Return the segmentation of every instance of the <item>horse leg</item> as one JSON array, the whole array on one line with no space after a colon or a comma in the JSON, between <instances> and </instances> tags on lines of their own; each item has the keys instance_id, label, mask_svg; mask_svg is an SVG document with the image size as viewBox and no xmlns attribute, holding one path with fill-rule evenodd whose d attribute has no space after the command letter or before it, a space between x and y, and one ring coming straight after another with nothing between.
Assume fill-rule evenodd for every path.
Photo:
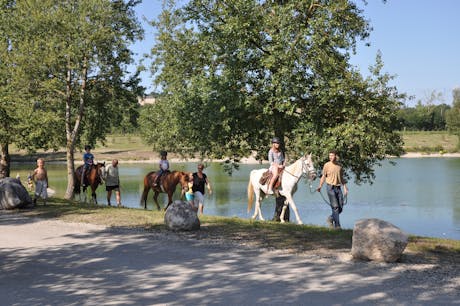
<instances>
[{"instance_id":1,"label":"horse leg","mask_svg":"<svg viewBox=\"0 0 460 306\"><path fill-rule=\"evenodd\" d=\"M97 199L95 187L94 190L92 186L92 199L96 205L98 204Z\"/></svg>"},{"instance_id":2,"label":"horse leg","mask_svg":"<svg viewBox=\"0 0 460 306\"><path fill-rule=\"evenodd\" d=\"M296 218L298 224L303 224L303 223L300 218L296 205L293 200L292 195L289 193L285 193L286 199L293 211L294 211ZM283 209L284 211L284 206ZM283 216L284 218L284 213Z\"/></svg>"},{"instance_id":3,"label":"horse leg","mask_svg":"<svg viewBox=\"0 0 460 306\"><path fill-rule=\"evenodd\" d=\"M147 207L147 197L150 190L150 186L147 185L147 187L145 184L144 189L144 190L142 194L141 201L141 205L143 201L144 202L143 205L144 203L144 208L146 211Z\"/></svg>"},{"instance_id":4,"label":"horse leg","mask_svg":"<svg viewBox=\"0 0 460 306\"><path fill-rule=\"evenodd\" d=\"M154 202L156 205L159 212L161 210L160 206L158 202L158 198L159 192L155 191L154 193L153 200L154 198Z\"/></svg>"},{"instance_id":5,"label":"horse leg","mask_svg":"<svg viewBox=\"0 0 460 306\"><path fill-rule=\"evenodd\" d=\"M256 199L255 212L253 218L254 220L258 214L261 221L265 221L265 219L263 217L261 210L261 202L263 201L264 195L261 195L260 191L256 192Z\"/></svg>"},{"instance_id":6,"label":"horse leg","mask_svg":"<svg viewBox=\"0 0 460 306\"><path fill-rule=\"evenodd\" d=\"M168 193L168 203L166 207L165 206L165 211L167 210L169 206L172 202L172 193Z\"/></svg>"},{"instance_id":7,"label":"horse leg","mask_svg":"<svg viewBox=\"0 0 460 306\"><path fill-rule=\"evenodd\" d=\"M259 202L259 197L260 191L256 189L254 189L254 192L256 196L255 200L255 204L254 213L252 217L251 218L251 219L255 220L258 214L258 206L260 205Z\"/></svg>"},{"instance_id":8,"label":"horse leg","mask_svg":"<svg viewBox=\"0 0 460 306\"><path fill-rule=\"evenodd\" d=\"M288 203L286 199L283 204L282 210L280 216L280 221L281 223L285 223L285 214L287 207L288 209L289 201Z\"/></svg>"}]
</instances>

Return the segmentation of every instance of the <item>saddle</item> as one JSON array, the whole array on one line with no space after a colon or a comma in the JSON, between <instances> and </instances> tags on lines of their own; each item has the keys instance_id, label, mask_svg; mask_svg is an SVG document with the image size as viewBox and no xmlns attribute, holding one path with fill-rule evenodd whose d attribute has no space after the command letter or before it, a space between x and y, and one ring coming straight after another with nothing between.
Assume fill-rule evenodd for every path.
<instances>
[{"instance_id":1,"label":"saddle","mask_svg":"<svg viewBox=\"0 0 460 306\"><path fill-rule=\"evenodd\" d=\"M271 171L267 170L267 171L263 173L259 181L260 184L263 185L268 184L271 179L272 179L273 175ZM278 176L277 180L274 182L273 189L278 189L281 185L281 180L284 169L281 169Z\"/></svg>"}]
</instances>

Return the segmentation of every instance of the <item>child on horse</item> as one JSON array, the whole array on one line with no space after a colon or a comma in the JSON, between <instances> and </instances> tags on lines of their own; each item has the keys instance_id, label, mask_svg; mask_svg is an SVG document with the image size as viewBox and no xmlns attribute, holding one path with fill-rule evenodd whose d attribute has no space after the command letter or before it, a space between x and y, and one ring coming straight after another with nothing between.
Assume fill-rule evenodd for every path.
<instances>
[{"instance_id":1,"label":"child on horse","mask_svg":"<svg viewBox=\"0 0 460 306\"><path fill-rule=\"evenodd\" d=\"M160 170L156 173L156 178L154 184L154 186L158 186L160 183L161 176L165 173L169 171L169 162L167 159L167 152L165 151L161 151L160 154L161 158L160 156L159 166Z\"/></svg>"},{"instance_id":2,"label":"child on horse","mask_svg":"<svg viewBox=\"0 0 460 306\"><path fill-rule=\"evenodd\" d=\"M91 152L91 148L92 149L90 145L85 145L85 152L83 156L83 160L84 164L82 168L81 181L81 186L85 186L85 179L86 171L90 169L92 166L94 162L94 156Z\"/></svg>"}]
</instances>

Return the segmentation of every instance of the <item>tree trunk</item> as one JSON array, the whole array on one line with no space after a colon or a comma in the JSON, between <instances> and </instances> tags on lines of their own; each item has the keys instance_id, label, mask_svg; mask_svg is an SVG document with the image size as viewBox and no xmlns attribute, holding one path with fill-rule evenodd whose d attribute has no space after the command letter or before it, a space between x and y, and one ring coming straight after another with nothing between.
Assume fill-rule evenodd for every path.
<instances>
[{"instance_id":1,"label":"tree trunk","mask_svg":"<svg viewBox=\"0 0 460 306\"><path fill-rule=\"evenodd\" d=\"M67 199L72 199L74 195L74 191L75 179L74 175L75 171L74 158L74 146L70 143L71 144L68 143L66 147L66 154L67 172L68 182L67 187L64 198Z\"/></svg>"},{"instance_id":2,"label":"tree trunk","mask_svg":"<svg viewBox=\"0 0 460 306\"><path fill-rule=\"evenodd\" d=\"M0 146L1 146L0 159L0 178L10 177L10 162L9 147L7 143L2 143Z\"/></svg>"},{"instance_id":3,"label":"tree trunk","mask_svg":"<svg viewBox=\"0 0 460 306\"><path fill-rule=\"evenodd\" d=\"M82 66L82 75L80 81L80 86L79 107L75 122L72 129L71 115L72 95L72 71L69 64L68 68L66 82L66 115L65 122L67 143L66 148L66 157L68 181L66 192L64 198L67 199L72 199L74 195L74 186L75 182L74 173L75 169L74 158L74 153L75 145L81 122L83 117L85 105L85 94L87 78L87 58L84 56Z\"/></svg>"}]
</instances>

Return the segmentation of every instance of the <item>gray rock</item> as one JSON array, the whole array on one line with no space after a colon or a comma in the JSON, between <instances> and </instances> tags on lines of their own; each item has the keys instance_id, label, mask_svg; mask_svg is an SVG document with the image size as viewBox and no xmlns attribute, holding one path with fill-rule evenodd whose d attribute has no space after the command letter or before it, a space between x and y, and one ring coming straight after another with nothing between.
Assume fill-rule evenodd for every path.
<instances>
[{"instance_id":1,"label":"gray rock","mask_svg":"<svg viewBox=\"0 0 460 306\"><path fill-rule=\"evenodd\" d=\"M408 242L408 236L397 227L390 223L379 219L361 219L356 222L353 230L352 247L351 253L354 258L382 262L394 262L399 260Z\"/></svg>"},{"instance_id":2,"label":"gray rock","mask_svg":"<svg viewBox=\"0 0 460 306\"><path fill-rule=\"evenodd\" d=\"M32 205L32 200L28 192L18 179L8 177L6 178L0 179L0 209L8 209L23 208Z\"/></svg>"},{"instance_id":3,"label":"gray rock","mask_svg":"<svg viewBox=\"0 0 460 306\"><path fill-rule=\"evenodd\" d=\"M169 229L176 231L183 231L200 230L200 222L195 211L192 208L189 203L177 200L170 205L166 211L164 219L165 223Z\"/></svg>"}]
</instances>

